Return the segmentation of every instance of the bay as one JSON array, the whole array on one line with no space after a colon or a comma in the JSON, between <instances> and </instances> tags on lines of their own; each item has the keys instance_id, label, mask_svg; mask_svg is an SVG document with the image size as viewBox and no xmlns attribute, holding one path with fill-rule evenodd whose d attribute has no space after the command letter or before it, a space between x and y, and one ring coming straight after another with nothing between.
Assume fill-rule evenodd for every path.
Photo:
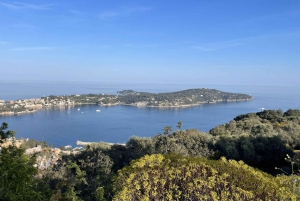
<instances>
[{"instance_id":1,"label":"bay","mask_svg":"<svg viewBox=\"0 0 300 201\"><path fill-rule=\"evenodd\" d=\"M295 109L300 109L300 87L296 86L214 86L206 86L195 84L124 84L93 82L37 82L11 81L9 82L0 82L0 99L9 100L13 100L38 97L52 95L98 93L108 93L115 94L118 90L131 89L138 91L157 92L166 92L182 90L192 88L212 88L224 91L250 94L255 98L253 101L206 104L194 107L184 108L154 108L123 106L101 107L101 112L95 112L100 106L92 105L78 106L62 108L53 108L43 109L31 114L8 116L0 116L0 122L7 122L10 129L17 131L16 137L44 140L56 147L68 145L76 146L76 140L97 142L102 141L116 143L125 143L130 137L134 135L142 137L152 137L159 133L162 133L162 128L169 125L175 130L178 121L183 121L183 129L190 129L194 128L206 132L217 125L227 123L238 115L253 112L258 112L263 109L281 109L285 111L290 108Z\"/></svg>"}]
</instances>

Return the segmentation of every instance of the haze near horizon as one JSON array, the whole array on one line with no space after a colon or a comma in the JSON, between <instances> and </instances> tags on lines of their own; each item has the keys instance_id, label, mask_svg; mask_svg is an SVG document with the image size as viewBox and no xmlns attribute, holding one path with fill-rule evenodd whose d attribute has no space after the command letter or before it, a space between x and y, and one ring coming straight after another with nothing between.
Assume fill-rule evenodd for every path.
<instances>
[{"instance_id":1,"label":"haze near horizon","mask_svg":"<svg viewBox=\"0 0 300 201\"><path fill-rule=\"evenodd\" d=\"M48 1L31 0L14 2L15 1L0 0L0 52L1 80L38 80L61 81L96 81L118 83L173 83L217 85L277 85L300 86L300 68L299 64L300 40L300 2L295 0L287 1L260 1L256 0L248 1L177 1L138 1L134 0L122 1L60 1L56 0Z\"/></svg>"}]
</instances>

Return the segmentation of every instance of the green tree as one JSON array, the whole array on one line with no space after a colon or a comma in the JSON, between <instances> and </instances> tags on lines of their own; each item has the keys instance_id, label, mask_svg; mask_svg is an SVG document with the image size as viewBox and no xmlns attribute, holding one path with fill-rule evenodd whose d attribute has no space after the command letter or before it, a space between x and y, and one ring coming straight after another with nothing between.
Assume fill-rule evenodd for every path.
<instances>
[{"instance_id":1,"label":"green tree","mask_svg":"<svg viewBox=\"0 0 300 201\"><path fill-rule=\"evenodd\" d=\"M14 137L15 131L6 130L8 127L7 123L2 123L0 130L1 139L0 143L1 147L0 158L0 201L15 200L42 200L43 198L42 194L35 189L37 189L36 185L38 185L38 180L33 177L37 174L37 168L34 167L36 161L34 156L24 155L25 150L12 145L5 147L2 146L5 141L9 138Z\"/></svg>"},{"instance_id":2,"label":"green tree","mask_svg":"<svg viewBox=\"0 0 300 201\"><path fill-rule=\"evenodd\" d=\"M164 135L167 135L165 136L169 135L172 129L172 127L171 126L167 126L162 129L164 131Z\"/></svg>"},{"instance_id":3,"label":"green tree","mask_svg":"<svg viewBox=\"0 0 300 201\"><path fill-rule=\"evenodd\" d=\"M183 122L182 124L182 121L179 121L176 127L179 129L177 130L181 130Z\"/></svg>"},{"instance_id":4,"label":"green tree","mask_svg":"<svg viewBox=\"0 0 300 201\"><path fill-rule=\"evenodd\" d=\"M81 172L84 172L83 178L85 182L77 182L77 185L75 186L79 193L79 196L84 200L94 200L99 198L103 190L109 188L109 182L111 170L113 164L109 157L96 148L96 149L88 146L87 148L78 154L75 155L73 159L74 163L78 165L78 168L80 168ZM78 173L75 174L78 175Z\"/></svg>"},{"instance_id":5,"label":"green tree","mask_svg":"<svg viewBox=\"0 0 300 201\"><path fill-rule=\"evenodd\" d=\"M155 147L159 154L160 153L165 153L163 154L169 153L170 149L170 133L172 129L171 126L167 126L162 129L164 131L163 134L158 134L156 137L155 142L156 140Z\"/></svg>"},{"instance_id":6,"label":"green tree","mask_svg":"<svg viewBox=\"0 0 300 201\"><path fill-rule=\"evenodd\" d=\"M216 150L228 159L242 160L249 165L260 169L269 173L274 174L278 172L273 168L277 167L281 167L286 165L284 158L287 154L294 156L292 149L286 146L284 141L282 140L280 136L270 136L270 137L262 135L254 136L248 135L242 135L240 136L224 136L219 139L216 144Z\"/></svg>"},{"instance_id":7,"label":"green tree","mask_svg":"<svg viewBox=\"0 0 300 201\"><path fill-rule=\"evenodd\" d=\"M152 138L145 138L134 136L132 137L130 137L126 144L127 153L129 154L129 157L125 157L129 159L130 160L126 163L129 165L130 161L136 159L140 158L147 154L153 154L154 152L154 146Z\"/></svg>"},{"instance_id":8,"label":"green tree","mask_svg":"<svg viewBox=\"0 0 300 201\"><path fill-rule=\"evenodd\" d=\"M6 130L8 129L8 124L5 122L3 122L0 128L0 147L4 141L9 138L13 138L15 134L15 131L10 130Z\"/></svg>"}]
</instances>

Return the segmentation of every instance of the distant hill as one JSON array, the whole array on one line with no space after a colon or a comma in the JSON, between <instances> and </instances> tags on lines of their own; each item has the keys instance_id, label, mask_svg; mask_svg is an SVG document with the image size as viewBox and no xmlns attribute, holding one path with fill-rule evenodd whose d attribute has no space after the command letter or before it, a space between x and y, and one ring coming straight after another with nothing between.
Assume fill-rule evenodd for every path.
<instances>
[{"instance_id":1,"label":"distant hill","mask_svg":"<svg viewBox=\"0 0 300 201\"><path fill-rule=\"evenodd\" d=\"M77 95L50 95L50 96L33 99L25 99L0 103L0 115L31 113L43 107L61 107L73 105L93 104L97 104L101 106L126 105L149 107L186 107L198 105L205 103L228 102L253 100L253 96L244 94L224 92L215 89L201 88L199 89L190 89L181 91L164 93L137 92L133 90L128 90L118 91L117 95L105 94L89 94Z\"/></svg>"},{"instance_id":2,"label":"distant hill","mask_svg":"<svg viewBox=\"0 0 300 201\"><path fill-rule=\"evenodd\" d=\"M238 101L244 101L253 100L253 97L250 95L235 93L223 92L215 89L202 88L198 89L191 89L174 92L162 93L158 93L138 92L131 90L124 90L118 92L119 96L114 98L108 97L101 99L98 103L99 105L118 104L132 105L136 106L159 107L181 107L192 106L201 104L206 103L225 102Z\"/></svg>"}]
</instances>

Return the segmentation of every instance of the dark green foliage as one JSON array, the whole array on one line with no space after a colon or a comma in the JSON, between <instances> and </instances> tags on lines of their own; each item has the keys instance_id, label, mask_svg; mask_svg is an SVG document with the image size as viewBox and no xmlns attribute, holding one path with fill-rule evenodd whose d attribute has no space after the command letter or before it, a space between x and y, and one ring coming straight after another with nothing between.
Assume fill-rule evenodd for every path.
<instances>
[{"instance_id":1,"label":"dark green foliage","mask_svg":"<svg viewBox=\"0 0 300 201\"><path fill-rule=\"evenodd\" d=\"M194 129L190 130L178 130L172 133L171 132L171 126L167 126L163 128L164 134L159 134L152 138L142 138L134 136L129 139L125 146L116 144L109 147L101 145L91 145L96 147L109 157L113 162L112 172L115 172L125 166L129 165L131 160L137 159L147 154L160 153L174 153L181 154L185 156L203 156L208 157L213 154L213 140L214 138L210 135L201 132Z\"/></svg>"},{"instance_id":2,"label":"dark green foliage","mask_svg":"<svg viewBox=\"0 0 300 201\"><path fill-rule=\"evenodd\" d=\"M292 149L300 149L300 111L291 109L283 113L283 110L266 110L256 113L251 113L238 116L228 123L224 125L220 125L210 130L209 133L216 137L217 142L215 149L215 156L219 157L223 155L229 158L243 161L250 165L261 169L270 173L275 173L274 167L281 167L285 166L283 159L287 153L293 156Z\"/></svg>"},{"instance_id":3,"label":"dark green foliage","mask_svg":"<svg viewBox=\"0 0 300 201\"><path fill-rule=\"evenodd\" d=\"M112 169L114 172L123 167L127 165L128 165L131 160L130 156L129 155L128 148L127 150L126 146L115 144L117 145L113 145L112 144L111 149L110 148L107 152L103 152L106 154L110 157L113 162L113 166Z\"/></svg>"},{"instance_id":4,"label":"dark green foliage","mask_svg":"<svg viewBox=\"0 0 300 201\"><path fill-rule=\"evenodd\" d=\"M177 130L181 130L183 122L182 124L182 121L179 121L176 127L179 129Z\"/></svg>"},{"instance_id":5,"label":"dark green foliage","mask_svg":"<svg viewBox=\"0 0 300 201\"><path fill-rule=\"evenodd\" d=\"M196 130L197 129L193 129L189 130L184 130L176 131L172 134L166 135L157 134L153 139L153 143L155 144L155 153L174 153L181 154L185 156L201 156L208 157L213 154L212 148L213 150L213 137L211 136Z\"/></svg>"},{"instance_id":6,"label":"dark green foliage","mask_svg":"<svg viewBox=\"0 0 300 201\"><path fill-rule=\"evenodd\" d=\"M9 125L5 122L3 122L0 128L0 145L8 138L13 138L15 134L15 131L9 130L7 130L8 126Z\"/></svg>"},{"instance_id":7,"label":"dark green foliage","mask_svg":"<svg viewBox=\"0 0 300 201\"><path fill-rule=\"evenodd\" d=\"M272 123L281 122L283 121L283 114L282 110L264 110L264 111L256 113L256 115L262 119L267 120Z\"/></svg>"},{"instance_id":8,"label":"dark green foliage","mask_svg":"<svg viewBox=\"0 0 300 201\"><path fill-rule=\"evenodd\" d=\"M102 187L98 187L95 192L95 200L98 201L105 201L106 200L104 196L105 192L104 188Z\"/></svg>"},{"instance_id":9,"label":"dark green foliage","mask_svg":"<svg viewBox=\"0 0 300 201\"><path fill-rule=\"evenodd\" d=\"M32 167L35 163L35 158L26 156L23 149L19 149L13 146L9 146L8 148L2 148L0 156L0 200L40 200L41 194L33 189L35 185L35 181L34 177L37 173L37 168Z\"/></svg>"},{"instance_id":10,"label":"dark green foliage","mask_svg":"<svg viewBox=\"0 0 300 201\"><path fill-rule=\"evenodd\" d=\"M134 159L140 158L145 155L154 153L155 150L152 138L142 138L135 136L134 136L130 138L126 144L126 147L128 155L129 162Z\"/></svg>"},{"instance_id":11,"label":"dark green foliage","mask_svg":"<svg viewBox=\"0 0 300 201\"><path fill-rule=\"evenodd\" d=\"M143 92L136 92L129 90L127 90L131 93L124 93L124 95L118 97L119 101L128 104L139 102L147 101L147 106L159 106L159 105L163 106L186 105L204 103L218 101L228 101L247 100L251 100L252 98L251 96L243 94L239 94L223 92L213 89L202 88L200 89L190 89L181 91L166 93L158 93L158 94Z\"/></svg>"},{"instance_id":12,"label":"dark green foliage","mask_svg":"<svg viewBox=\"0 0 300 201\"><path fill-rule=\"evenodd\" d=\"M162 153L164 154L171 153L171 147L173 142L174 145L174 140L171 140L174 138L170 138L170 133L172 129L171 126L167 126L162 129L164 131L163 134L158 134L156 137L155 148L157 152L158 153Z\"/></svg>"},{"instance_id":13,"label":"dark green foliage","mask_svg":"<svg viewBox=\"0 0 300 201\"><path fill-rule=\"evenodd\" d=\"M78 200L78 198L75 191L75 185L76 185L82 181L84 182L84 180L82 180L82 175L85 173L80 171L80 169L76 168L76 164L75 164L70 161L68 161L68 162L61 165L52 169L53 170L49 169L42 172L44 181L55 193L53 193L50 199L51 200ZM78 173L79 174L79 178L77 179L76 173L77 174Z\"/></svg>"},{"instance_id":14,"label":"dark green foliage","mask_svg":"<svg viewBox=\"0 0 300 201\"><path fill-rule=\"evenodd\" d=\"M87 146L84 150L79 153L75 155L64 156L60 166L56 166L51 170L43 174L48 177L48 182L52 189L58 192L52 197L54 200L59 198L60 199L83 200L99 200L103 199L104 193L103 195L105 189L109 188L111 173L112 162L108 156L101 152L99 148L95 148L94 146Z\"/></svg>"},{"instance_id":15,"label":"dark green foliage","mask_svg":"<svg viewBox=\"0 0 300 201\"><path fill-rule=\"evenodd\" d=\"M11 201L18 200L30 201L33 200L42 200L46 199L46 196L42 196L41 190L49 190L46 188L40 189L38 186L41 181L34 177L37 173L37 168L34 167L36 160L34 156L29 156L24 154L25 150L12 145L6 147L1 147L0 158L0 200L6 201L13 200ZM10 130L6 131L8 127L7 123L2 123L2 126L0 128L0 133L1 137L0 146L7 139L14 136L15 132Z\"/></svg>"},{"instance_id":16,"label":"dark green foliage","mask_svg":"<svg viewBox=\"0 0 300 201\"><path fill-rule=\"evenodd\" d=\"M294 110L290 109L284 113L280 110L265 110L261 112L255 113L251 113L243 115L238 116L228 123L224 125L220 125L210 130L209 133L215 136L230 135L237 136L245 134L255 136L255 135L274 136L281 136L282 140L289 145L292 149L300 149L300 110Z\"/></svg>"},{"instance_id":17,"label":"dark green foliage","mask_svg":"<svg viewBox=\"0 0 300 201\"><path fill-rule=\"evenodd\" d=\"M216 149L218 150L218 154L224 156L228 159L241 160L252 167L256 167L266 172L273 174L277 172L274 168L277 167L281 167L285 165L285 159L286 154L293 155L292 149L286 147L284 141L278 136L274 136L270 137L261 135L255 136L243 136L245 135L233 137L227 136L220 137L216 144Z\"/></svg>"},{"instance_id":18,"label":"dark green foliage","mask_svg":"<svg viewBox=\"0 0 300 201\"><path fill-rule=\"evenodd\" d=\"M251 95L223 92L213 89L201 88L199 89L190 89L181 91L165 93L160 93L136 92L132 90L125 90L117 92L119 95L89 94L78 95L64 96L55 96L51 95L47 97L40 98L49 103L56 99L66 101L69 99L75 102L75 104L94 104L96 103L101 105L106 104L120 104L118 103L127 104L135 104L138 102L146 102L147 106L173 106L197 104L210 102L221 101L229 101L248 100L252 99Z\"/></svg>"},{"instance_id":19,"label":"dark green foliage","mask_svg":"<svg viewBox=\"0 0 300 201\"><path fill-rule=\"evenodd\" d=\"M286 117L295 116L300 117L300 110L298 109L296 109L292 110L294 109L290 109L286 111L283 116Z\"/></svg>"},{"instance_id":20,"label":"dark green foliage","mask_svg":"<svg viewBox=\"0 0 300 201\"><path fill-rule=\"evenodd\" d=\"M191 161L200 161L219 171L229 173L226 177L230 183L235 183L246 189L248 184L252 186L251 182L244 186L240 178L246 178L252 181L250 174L244 177L243 173L247 168L242 163L236 164L243 169L238 179L231 176L236 173L230 168L237 162L216 162L209 160L188 158L191 156L218 159L224 156L228 159L242 160L247 164L272 174L276 174L275 166L287 172L290 172L284 159L287 154L293 157L293 149L300 149L300 110L289 110L285 112L278 110L266 110L261 112L239 115L230 122L211 129L209 133L204 133L195 129L183 130L181 120L177 125L177 130L173 131L171 126L164 126L162 134L158 134L152 138L131 137L125 145L102 143L86 146L84 150L75 155L64 156L50 169L41 172L40 179L36 179L37 169L33 167L36 158L23 154L25 149L19 149L15 147L3 148L0 157L0 200L73 200L100 200L111 200L113 196L113 190L112 178L123 166L129 166L132 161L151 154L178 154L165 157L171 161L177 158L181 161L185 160L182 156ZM2 143L6 138L14 136L14 131L7 131L7 124L3 123L0 132ZM28 141L23 147L34 147L39 143L35 141ZM258 192L263 196L267 193L262 189ZM142 94L137 95L133 92L129 92L141 98ZM11 175L6 178L2 175ZM295 159L300 158L298 154ZM295 163L294 167L299 168ZM170 173L174 173L173 169Z\"/></svg>"}]
</instances>

